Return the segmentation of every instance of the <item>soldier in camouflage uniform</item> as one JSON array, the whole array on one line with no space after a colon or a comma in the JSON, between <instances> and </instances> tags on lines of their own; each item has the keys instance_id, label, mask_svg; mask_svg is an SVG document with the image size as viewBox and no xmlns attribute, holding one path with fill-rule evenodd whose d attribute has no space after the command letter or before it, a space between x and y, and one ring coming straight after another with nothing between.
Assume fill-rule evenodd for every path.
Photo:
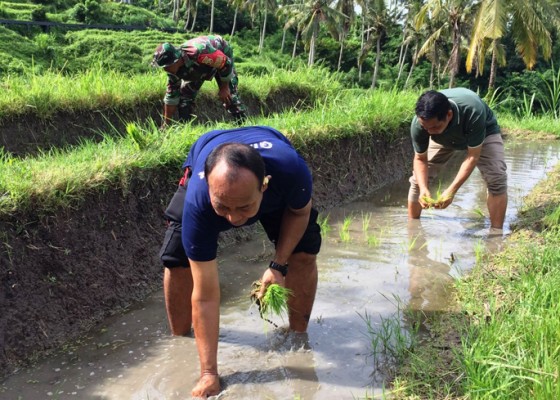
<instances>
[{"instance_id":1,"label":"soldier in camouflage uniform","mask_svg":"<svg viewBox=\"0 0 560 400\"><path fill-rule=\"evenodd\" d=\"M240 100L237 87L238 81L233 59L233 50L223 38L217 35L195 37L187 41L177 48L168 43L159 44L154 54L153 64L163 68L167 73L168 77L167 90L164 99L164 117L162 127L168 125L178 108L180 121L189 121L194 116L194 104L196 96L204 82L215 78L219 88L219 97L223 102L225 108L237 122L242 122L245 118L245 108Z\"/></svg>"}]
</instances>

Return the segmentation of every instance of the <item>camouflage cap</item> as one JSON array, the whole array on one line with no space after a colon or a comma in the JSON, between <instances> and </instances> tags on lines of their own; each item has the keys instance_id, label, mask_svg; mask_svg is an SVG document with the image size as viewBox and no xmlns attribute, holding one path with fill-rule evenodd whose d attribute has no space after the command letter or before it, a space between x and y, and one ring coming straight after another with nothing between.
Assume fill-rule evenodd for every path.
<instances>
[{"instance_id":1,"label":"camouflage cap","mask_svg":"<svg viewBox=\"0 0 560 400\"><path fill-rule=\"evenodd\" d=\"M159 45L155 50L153 58L152 65L161 67L165 67L174 64L181 56L181 51L177 49L171 44L166 42Z\"/></svg>"}]
</instances>

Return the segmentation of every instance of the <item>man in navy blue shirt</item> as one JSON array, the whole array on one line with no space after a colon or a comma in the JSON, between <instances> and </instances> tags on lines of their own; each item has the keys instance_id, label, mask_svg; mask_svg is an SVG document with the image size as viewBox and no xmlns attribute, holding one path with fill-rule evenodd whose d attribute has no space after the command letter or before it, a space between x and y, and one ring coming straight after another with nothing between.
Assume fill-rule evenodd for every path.
<instances>
[{"instance_id":1,"label":"man in navy blue shirt","mask_svg":"<svg viewBox=\"0 0 560 400\"><path fill-rule=\"evenodd\" d=\"M217 261L218 236L220 232L260 221L268 236L275 246L275 254L262 277L261 296L270 284L277 283L291 289L293 293L288 302L290 328L297 333L306 331L314 301L317 284L316 256L321 246L320 228L317 223L317 211L312 208L312 177L307 165L285 136L270 127L255 126L228 130L217 130L206 133L194 143L183 166L186 172L166 211L166 217L169 223L160 255L165 267L164 278L164 292L168 318L172 334L183 335L190 333L192 320L200 360L201 376L191 395L195 397L204 397L218 394L220 390L217 365L220 291Z\"/></svg>"}]
</instances>

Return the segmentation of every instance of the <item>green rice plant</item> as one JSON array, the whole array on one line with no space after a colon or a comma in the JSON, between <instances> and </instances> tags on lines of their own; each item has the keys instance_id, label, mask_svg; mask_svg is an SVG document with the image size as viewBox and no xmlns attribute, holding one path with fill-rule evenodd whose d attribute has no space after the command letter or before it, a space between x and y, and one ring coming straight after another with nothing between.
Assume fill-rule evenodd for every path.
<instances>
[{"instance_id":1,"label":"green rice plant","mask_svg":"<svg viewBox=\"0 0 560 400\"><path fill-rule=\"evenodd\" d=\"M362 210L362 229L366 238L368 237L368 231L370 226L372 215L372 213L364 213Z\"/></svg>"},{"instance_id":2,"label":"green rice plant","mask_svg":"<svg viewBox=\"0 0 560 400\"><path fill-rule=\"evenodd\" d=\"M374 235L368 234L366 236L366 241L369 247L377 247L380 245L381 241L379 237Z\"/></svg>"},{"instance_id":3,"label":"green rice plant","mask_svg":"<svg viewBox=\"0 0 560 400\"><path fill-rule=\"evenodd\" d=\"M264 295L261 299L258 297L263 283L259 280L254 282L253 282L250 296L252 301L258 306L260 316L265 321L270 323L276 327L279 326L271 320L276 316L282 317L288 313L288 298L293 295L291 290L278 284L272 284L268 286Z\"/></svg>"},{"instance_id":4,"label":"green rice plant","mask_svg":"<svg viewBox=\"0 0 560 400\"><path fill-rule=\"evenodd\" d=\"M328 214L324 216L322 214L318 214L317 222L320 227L321 236L326 238L331 230L331 227L329 223L329 218L330 214Z\"/></svg>"},{"instance_id":5,"label":"green rice plant","mask_svg":"<svg viewBox=\"0 0 560 400\"><path fill-rule=\"evenodd\" d=\"M344 242L348 242L351 240L350 231L349 232L351 223L352 224L353 220L353 216L347 216L344 220L342 224L342 226L339 232L340 239Z\"/></svg>"},{"instance_id":6,"label":"green rice plant","mask_svg":"<svg viewBox=\"0 0 560 400\"><path fill-rule=\"evenodd\" d=\"M478 207L473 210L476 215L481 218L485 218L485 214L484 213L480 207Z\"/></svg>"}]
</instances>

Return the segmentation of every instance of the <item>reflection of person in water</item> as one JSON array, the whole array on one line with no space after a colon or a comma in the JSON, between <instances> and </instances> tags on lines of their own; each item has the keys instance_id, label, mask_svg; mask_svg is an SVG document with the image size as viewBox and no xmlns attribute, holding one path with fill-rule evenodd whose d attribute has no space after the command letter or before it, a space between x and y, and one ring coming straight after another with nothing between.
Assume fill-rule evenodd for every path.
<instances>
[{"instance_id":1,"label":"reflection of person in water","mask_svg":"<svg viewBox=\"0 0 560 400\"><path fill-rule=\"evenodd\" d=\"M440 310L446 306L448 301L448 291L451 285L452 279L449 273L450 268L449 264L435 260L429 256L429 244L420 220L409 220L408 225L408 241L409 291L410 295L409 308L415 311L436 311Z\"/></svg>"}]
</instances>

